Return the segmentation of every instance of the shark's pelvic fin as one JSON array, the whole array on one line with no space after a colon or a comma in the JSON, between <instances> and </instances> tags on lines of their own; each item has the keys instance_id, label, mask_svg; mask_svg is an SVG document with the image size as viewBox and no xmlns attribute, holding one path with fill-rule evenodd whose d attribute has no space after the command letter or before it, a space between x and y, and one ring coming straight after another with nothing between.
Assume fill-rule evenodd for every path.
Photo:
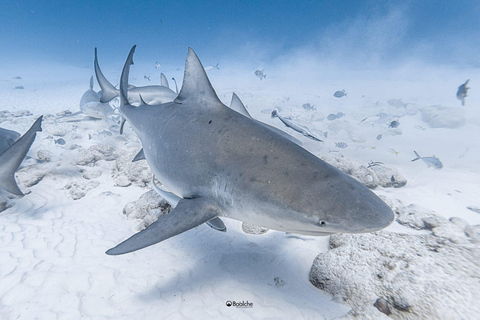
<instances>
[{"instance_id":1,"label":"shark's pelvic fin","mask_svg":"<svg viewBox=\"0 0 480 320\"><path fill-rule=\"evenodd\" d=\"M36 132L42 131L41 124L43 117L41 115L34 123L26 133L0 155L0 187L9 192L16 195L22 196L24 195L19 188L15 180L14 175L16 171L25 157L36 137Z\"/></svg>"},{"instance_id":2,"label":"shark's pelvic fin","mask_svg":"<svg viewBox=\"0 0 480 320\"><path fill-rule=\"evenodd\" d=\"M169 84L167 79L166 77L162 72L160 76L161 78L161 86L163 86L169 88Z\"/></svg>"},{"instance_id":3,"label":"shark's pelvic fin","mask_svg":"<svg viewBox=\"0 0 480 320\"><path fill-rule=\"evenodd\" d=\"M182 87L178 96L175 100L176 103L182 103L185 101L189 101L196 102L202 105L202 106L212 108L224 106L218 97L210 82L200 61L194 51L190 47L189 49L185 66L184 78Z\"/></svg>"},{"instance_id":4,"label":"shark's pelvic fin","mask_svg":"<svg viewBox=\"0 0 480 320\"><path fill-rule=\"evenodd\" d=\"M249 118L252 118L250 114L248 112L244 105L237 95L234 92L232 95L231 105L230 103L230 108L245 116Z\"/></svg>"},{"instance_id":5,"label":"shark's pelvic fin","mask_svg":"<svg viewBox=\"0 0 480 320\"><path fill-rule=\"evenodd\" d=\"M104 103L108 102L114 98L118 96L118 90L106 79L101 70L99 66L97 54L97 48L95 48L95 54L94 65L95 73L97 80L98 83L102 91L102 96L100 102Z\"/></svg>"},{"instance_id":6,"label":"shark's pelvic fin","mask_svg":"<svg viewBox=\"0 0 480 320\"><path fill-rule=\"evenodd\" d=\"M227 229L225 225L222 220L218 217L215 218L207 222L207 225L211 227L212 229L223 232L226 232Z\"/></svg>"},{"instance_id":7,"label":"shark's pelvic fin","mask_svg":"<svg viewBox=\"0 0 480 320\"><path fill-rule=\"evenodd\" d=\"M141 160L145 160L144 152L143 147L137 154L132 161L133 162L139 161Z\"/></svg>"},{"instance_id":8,"label":"shark's pelvic fin","mask_svg":"<svg viewBox=\"0 0 480 320\"><path fill-rule=\"evenodd\" d=\"M164 199L174 208L176 207L178 203L183 199L173 193L166 190L162 187L157 186L155 182L155 175L153 175L152 178L152 182L153 188L157 194L158 194Z\"/></svg>"},{"instance_id":9,"label":"shark's pelvic fin","mask_svg":"<svg viewBox=\"0 0 480 320\"><path fill-rule=\"evenodd\" d=\"M218 216L219 212L219 208L211 202L200 197L195 199L183 199L178 203L177 207L168 213L162 216L154 223L144 230L138 233L106 252L108 255L119 255L135 251L152 245L184 232L200 225Z\"/></svg>"}]
</instances>

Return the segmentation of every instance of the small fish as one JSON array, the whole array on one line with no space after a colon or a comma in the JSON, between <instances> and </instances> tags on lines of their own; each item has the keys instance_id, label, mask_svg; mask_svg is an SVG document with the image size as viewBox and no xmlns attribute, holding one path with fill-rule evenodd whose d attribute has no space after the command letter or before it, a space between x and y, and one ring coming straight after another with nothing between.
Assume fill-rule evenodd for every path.
<instances>
[{"instance_id":1,"label":"small fish","mask_svg":"<svg viewBox=\"0 0 480 320\"><path fill-rule=\"evenodd\" d=\"M343 142L337 142L339 143L335 143L335 147L340 148L346 148L348 147L347 143Z\"/></svg>"},{"instance_id":2,"label":"small fish","mask_svg":"<svg viewBox=\"0 0 480 320\"><path fill-rule=\"evenodd\" d=\"M420 159L424 161L427 165L428 167L432 167L436 169L442 169L443 167L443 165L441 161L434 155L431 157L421 157L415 150L414 152L417 157L415 159L411 160L412 162Z\"/></svg>"},{"instance_id":3,"label":"small fish","mask_svg":"<svg viewBox=\"0 0 480 320\"><path fill-rule=\"evenodd\" d=\"M103 139L107 137L112 136L112 133L106 130L101 131L103 132L97 131L99 133L93 135L89 134L89 140L94 139Z\"/></svg>"},{"instance_id":4,"label":"small fish","mask_svg":"<svg viewBox=\"0 0 480 320\"><path fill-rule=\"evenodd\" d=\"M393 153L398 156L399 152L392 148L392 149L387 150L392 153Z\"/></svg>"},{"instance_id":5,"label":"small fish","mask_svg":"<svg viewBox=\"0 0 480 320\"><path fill-rule=\"evenodd\" d=\"M344 96L347 96L347 94L344 88L342 91L336 91L333 95L335 96L333 97L340 98Z\"/></svg>"},{"instance_id":6,"label":"small fish","mask_svg":"<svg viewBox=\"0 0 480 320\"><path fill-rule=\"evenodd\" d=\"M150 74L149 76L145 75L144 74L144 79L149 80L147 81L151 81L150 78Z\"/></svg>"},{"instance_id":7,"label":"small fish","mask_svg":"<svg viewBox=\"0 0 480 320\"><path fill-rule=\"evenodd\" d=\"M18 79L19 80L23 78L20 76L15 76L17 77L13 77L13 79Z\"/></svg>"},{"instance_id":8,"label":"small fish","mask_svg":"<svg viewBox=\"0 0 480 320\"><path fill-rule=\"evenodd\" d=\"M381 166L384 164L381 162L376 161L378 162L376 162L370 161L368 164L367 168L371 168L375 166Z\"/></svg>"},{"instance_id":9,"label":"small fish","mask_svg":"<svg viewBox=\"0 0 480 320\"><path fill-rule=\"evenodd\" d=\"M155 63L155 68L157 69L161 67L161 64L158 62Z\"/></svg>"},{"instance_id":10,"label":"small fish","mask_svg":"<svg viewBox=\"0 0 480 320\"><path fill-rule=\"evenodd\" d=\"M336 114L329 114L326 118L327 120L332 121L338 118Z\"/></svg>"},{"instance_id":11,"label":"small fish","mask_svg":"<svg viewBox=\"0 0 480 320\"><path fill-rule=\"evenodd\" d=\"M426 129L419 125L417 125L414 127L420 130L425 131Z\"/></svg>"},{"instance_id":12,"label":"small fish","mask_svg":"<svg viewBox=\"0 0 480 320\"><path fill-rule=\"evenodd\" d=\"M393 120L395 121L390 122L389 127L390 128L397 128L400 124L397 120Z\"/></svg>"},{"instance_id":13,"label":"small fish","mask_svg":"<svg viewBox=\"0 0 480 320\"><path fill-rule=\"evenodd\" d=\"M302 105L302 107L303 109L313 111L318 109L313 105L310 104L310 103L306 103Z\"/></svg>"},{"instance_id":14,"label":"small fish","mask_svg":"<svg viewBox=\"0 0 480 320\"><path fill-rule=\"evenodd\" d=\"M62 138L58 138L60 139L54 140L55 144L64 145L66 144L66 141Z\"/></svg>"},{"instance_id":15,"label":"small fish","mask_svg":"<svg viewBox=\"0 0 480 320\"><path fill-rule=\"evenodd\" d=\"M384 135L380 134L378 135L377 135L376 139L379 140L381 140L383 136Z\"/></svg>"},{"instance_id":16,"label":"small fish","mask_svg":"<svg viewBox=\"0 0 480 320\"><path fill-rule=\"evenodd\" d=\"M276 109L272 111L271 116L273 118L277 117L284 125L298 132L311 139L316 141L323 142L323 140L319 138L316 134L312 133L308 128L299 124L294 121L289 117L286 117L282 116L278 113L279 109Z\"/></svg>"},{"instance_id":17,"label":"small fish","mask_svg":"<svg viewBox=\"0 0 480 320\"><path fill-rule=\"evenodd\" d=\"M253 73L261 80L264 80L262 79L266 78L266 73L265 75L263 71L265 70L257 70Z\"/></svg>"},{"instance_id":18,"label":"small fish","mask_svg":"<svg viewBox=\"0 0 480 320\"><path fill-rule=\"evenodd\" d=\"M22 86L16 86L15 89L19 90L23 90L25 88Z\"/></svg>"},{"instance_id":19,"label":"small fish","mask_svg":"<svg viewBox=\"0 0 480 320\"><path fill-rule=\"evenodd\" d=\"M344 116L345 114L341 112L338 112L336 115L337 119L338 119Z\"/></svg>"},{"instance_id":20,"label":"small fish","mask_svg":"<svg viewBox=\"0 0 480 320\"><path fill-rule=\"evenodd\" d=\"M208 66L203 69L207 72L215 69L221 70L218 68L219 63L218 63L214 66Z\"/></svg>"},{"instance_id":21,"label":"small fish","mask_svg":"<svg viewBox=\"0 0 480 320\"><path fill-rule=\"evenodd\" d=\"M458 99L462 101L462 106L466 105L465 104L465 99L467 96L467 94L469 87L467 87L469 80L469 78L466 82L458 87L457 94L456 93L457 99Z\"/></svg>"}]
</instances>

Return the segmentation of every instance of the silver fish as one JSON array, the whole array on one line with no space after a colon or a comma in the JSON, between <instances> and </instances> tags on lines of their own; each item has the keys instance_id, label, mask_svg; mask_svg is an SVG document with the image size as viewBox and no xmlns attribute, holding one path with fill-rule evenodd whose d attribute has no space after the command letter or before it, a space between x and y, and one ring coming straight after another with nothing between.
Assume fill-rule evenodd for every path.
<instances>
[{"instance_id":1,"label":"silver fish","mask_svg":"<svg viewBox=\"0 0 480 320\"><path fill-rule=\"evenodd\" d=\"M347 143L343 142L337 142L339 143L335 143L335 147L340 148L346 148L348 147Z\"/></svg>"},{"instance_id":2,"label":"silver fish","mask_svg":"<svg viewBox=\"0 0 480 320\"><path fill-rule=\"evenodd\" d=\"M443 165L441 161L434 155L430 157L421 157L415 150L414 152L417 157L415 159L411 160L412 162L420 159L424 161L426 163L428 167L432 167L439 170L443 168Z\"/></svg>"}]
</instances>

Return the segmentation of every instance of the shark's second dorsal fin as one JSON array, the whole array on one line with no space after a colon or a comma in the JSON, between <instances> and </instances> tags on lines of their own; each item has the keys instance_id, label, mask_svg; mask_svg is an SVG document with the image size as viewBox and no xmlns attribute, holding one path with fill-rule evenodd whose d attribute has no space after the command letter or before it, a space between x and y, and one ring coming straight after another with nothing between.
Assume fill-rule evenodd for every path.
<instances>
[{"instance_id":1,"label":"shark's second dorsal fin","mask_svg":"<svg viewBox=\"0 0 480 320\"><path fill-rule=\"evenodd\" d=\"M209 107L218 106L223 106L211 84L201 63L193 49L189 48L185 66L184 78L182 87L178 96L175 100L176 103L183 103L184 101L205 102Z\"/></svg>"},{"instance_id":2,"label":"shark's second dorsal fin","mask_svg":"<svg viewBox=\"0 0 480 320\"><path fill-rule=\"evenodd\" d=\"M245 116L249 118L252 118L250 114L248 112L244 105L237 95L234 92L232 95L231 105L230 103L230 108Z\"/></svg>"},{"instance_id":3,"label":"shark's second dorsal fin","mask_svg":"<svg viewBox=\"0 0 480 320\"><path fill-rule=\"evenodd\" d=\"M93 74L90 79L90 90L93 90Z\"/></svg>"},{"instance_id":4,"label":"shark's second dorsal fin","mask_svg":"<svg viewBox=\"0 0 480 320\"><path fill-rule=\"evenodd\" d=\"M161 86L163 86L169 88L169 84L167 79L166 77L162 72L160 76L161 78Z\"/></svg>"}]
</instances>

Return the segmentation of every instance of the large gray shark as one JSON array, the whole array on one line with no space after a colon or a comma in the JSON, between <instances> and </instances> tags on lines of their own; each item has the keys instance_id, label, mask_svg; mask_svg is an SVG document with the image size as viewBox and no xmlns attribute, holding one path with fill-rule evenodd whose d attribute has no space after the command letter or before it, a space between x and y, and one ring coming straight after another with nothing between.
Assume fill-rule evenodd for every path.
<instances>
[{"instance_id":1,"label":"large gray shark","mask_svg":"<svg viewBox=\"0 0 480 320\"><path fill-rule=\"evenodd\" d=\"M225 106L218 98L198 58L191 48L188 53L182 89L175 101L163 104L136 107L129 104L127 94L129 69L133 61L134 45L123 68L120 86L121 105L120 110L142 142L145 157L155 176L162 184L168 201L176 202L175 208L144 230L138 233L106 252L111 255L128 253L157 243L219 217L226 217L281 231L311 235L327 235L337 233L358 233L375 231L384 228L393 222L394 215L391 209L371 191L356 180L316 157L301 147L254 120Z\"/></svg>"},{"instance_id":2,"label":"large gray shark","mask_svg":"<svg viewBox=\"0 0 480 320\"><path fill-rule=\"evenodd\" d=\"M177 94L168 87L168 80L166 86L162 85L156 85L137 87L132 86L128 88L128 93L129 103L134 104L140 104L142 99L148 104L154 105L173 101L176 98ZM97 48L95 48L95 56L94 65L97 81L102 90L102 95L99 102L105 103L120 95L119 94L119 90L114 87L104 76L99 66L97 54ZM164 75L161 79L163 84L165 84L166 78Z\"/></svg>"},{"instance_id":3,"label":"large gray shark","mask_svg":"<svg viewBox=\"0 0 480 320\"><path fill-rule=\"evenodd\" d=\"M41 115L34 123L28 131L21 137L13 143L10 147L0 154L0 188L2 188L6 191L19 196L23 196L24 195L19 188L15 180L14 175L16 171L24 159L36 137L36 132L42 131L41 124L43 117Z\"/></svg>"}]
</instances>

